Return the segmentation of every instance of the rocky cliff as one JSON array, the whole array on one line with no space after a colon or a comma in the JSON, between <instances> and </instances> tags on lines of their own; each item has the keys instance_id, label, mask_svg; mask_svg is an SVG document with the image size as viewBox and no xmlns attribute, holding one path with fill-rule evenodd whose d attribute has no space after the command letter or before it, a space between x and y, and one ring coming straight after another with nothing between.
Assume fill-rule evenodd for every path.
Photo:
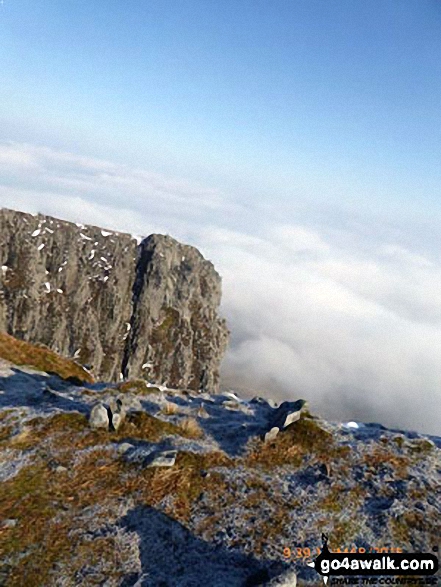
<instances>
[{"instance_id":1,"label":"rocky cliff","mask_svg":"<svg viewBox=\"0 0 441 587\"><path fill-rule=\"evenodd\" d=\"M77 358L79 363L90 365L94 377L115 382L123 377L141 377L153 382L175 387L214 391L218 387L219 365L227 344L227 327L217 314L221 293L221 280L213 266L193 247L181 244L169 236L151 235L139 243L130 235L76 224L41 215L32 215L2 208L0 215L0 330L26 341L43 344L63 355Z\"/></svg>"}]
</instances>

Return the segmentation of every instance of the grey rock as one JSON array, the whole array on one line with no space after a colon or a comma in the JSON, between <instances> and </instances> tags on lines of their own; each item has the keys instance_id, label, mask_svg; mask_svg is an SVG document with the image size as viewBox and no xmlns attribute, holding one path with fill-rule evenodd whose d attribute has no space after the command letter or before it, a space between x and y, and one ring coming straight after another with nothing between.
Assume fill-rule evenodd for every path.
<instances>
[{"instance_id":1,"label":"grey rock","mask_svg":"<svg viewBox=\"0 0 441 587\"><path fill-rule=\"evenodd\" d=\"M201 404L201 405L198 409L196 415L197 413L197 417L205 419L210 417L209 413L208 413L203 404Z\"/></svg>"},{"instance_id":2,"label":"grey rock","mask_svg":"<svg viewBox=\"0 0 441 587\"><path fill-rule=\"evenodd\" d=\"M272 408L276 408L278 404L277 403L276 401L271 398L265 398L258 396L256 396L251 399L249 403L252 404L262 405L267 405L271 407Z\"/></svg>"},{"instance_id":3,"label":"grey rock","mask_svg":"<svg viewBox=\"0 0 441 587\"><path fill-rule=\"evenodd\" d=\"M17 526L17 520L15 519L5 519L7 520L3 520L0 527L4 529L11 529Z\"/></svg>"},{"instance_id":4,"label":"grey rock","mask_svg":"<svg viewBox=\"0 0 441 587\"><path fill-rule=\"evenodd\" d=\"M264 439L265 442L269 442L275 439L277 436L280 430L278 427L273 427L265 434Z\"/></svg>"},{"instance_id":5,"label":"grey rock","mask_svg":"<svg viewBox=\"0 0 441 587\"><path fill-rule=\"evenodd\" d=\"M159 449L154 445L148 445L134 446L126 447L125 445L131 443L124 443L121 446L121 453L126 461L130 463L135 464L145 465L152 461L152 455Z\"/></svg>"},{"instance_id":6,"label":"grey rock","mask_svg":"<svg viewBox=\"0 0 441 587\"><path fill-rule=\"evenodd\" d=\"M122 412L115 412L117 413L112 413L112 421L111 423L114 430L118 430L123 422L124 420L125 414Z\"/></svg>"},{"instance_id":7,"label":"grey rock","mask_svg":"<svg viewBox=\"0 0 441 587\"><path fill-rule=\"evenodd\" d=\"M125 411L123 407L123 401L119 398L111 398L109 401L108 407L109 407L112 413L112 415L119 414L124 414Z\"/></svg>"},{"instance_id":8,"label":"grey rock","mask_svg":"<svg viewBox=\"0 0 441 587\"><path fill-rule=\"evenodd\" d=\"M134 445L131 444L127 442L126 442L119 444L117 448L119 454L122 455L133 449L134 449Z\"/></svg>"},{"instance_id":9,"label":"grey rock","mask_svg":"<svg viewBox=\"0 0 441 587\"><path fill-rule=\"evenodd\" d=\"M220 360L226 349L228 332L224 321L217 316L221 293L220 278L209 261L205 260L196 248L180 244L169 236L152 235L140 243L135 283L133 289L133 315L123 363L123 373L127 378L141 375L143 365L150 364L149 377L151 382L165 383L168 387L181 388L213 392L218 388ZM148 344L139 344L140 335Z\"/></svg>"},{"instance_id":10,"label":"grey rock","mask_svg":"<svg viewBox=\"0 0 441 587\"><path fill-rule=\"evenodd\" d=\"M237 401L228 399L222 402L223 407L229 410L239 410L237 409L241 406L240 405Z\"/></svg>"},{"instance_id":11,"label":"grey rock","mask_svg":"<svg viewBox=\"0 0 441 587\"><path fill-rule=\"evenodd\" d=\"M122 407L125 413L132 412L136 412L143 411L143 408L141 402L137 397L133 396L129 395L131 396L124 396L120 397L120 398L122 402Z\"/></svg>"},{"instance_id":12,"label":"grey rock","mask_svg":"<svg viewBox=\"0 0 441 587\"><path fill-rule=\"evenodd\" d=\"M118 430L125 419L127 411L126 411L123 400L119 398L111 398L108 404L108 410L110 423L109 428L113 430Z\"/></svg>"},{"instance_id":13,"label":"grey rock","mask_svg":"<svg viewBox=\"0 0 441 587\"><path fill-rule=\"evenodd\" d=\"M152 383L215 392L218 388L220 362L226 349L228 334L225 322L217 315L221 294L221 280L214 268L195 248L181 244L169 236L151 235L139 244L128 234L105 231L93 226L80 226L43 215L32 215L5 209L0 209L0 266L6 267L0 271L0 330L32 343L42 343L63 355L73 357L81 363L91 365L94 376L109 381L119 381L122 374L129 378L147 377Z\"/></svg>"},{"instance_id":14,"label":"grey rock","mask_svg":"<svg viewBox=\"0 0 441 587\"><path fill-rule=\"evenodd\" d=\"M282 403L274 412L269 419L270 424L270 428L264 437L265 442L267 442L275 439L278 433L300 419L301 411L306 404L305 400L301 399L293 402L287 401Z\"/></svg>"},{"instance_id":15,"label":"grey rock","mask_svg":"<svg viewBox=\"0 0 441 587\"><path fill-rule=\"evenodd\" d=\"M61 474L59 473L64 473L68 471L69 470L65 467L61 465L58 465L54 470L55 472Z\"/></svg>"},{"instance_id":16,"label":"grey rock","mask_svg":"<svg viewBox=\"0 0 441 587\"><path fill-rule=\"evenodd\" d=\"M271 419L271 425L280 428L278 429L283 429L300 419L301 410L302 410L306 402L301 399L294 402L283 402L276 410L273 417Z\"/></svg>"},{"instance_id":17,"label":"grey rock","mask_svg":"<svg viewBox=\"0 0 441 587\"><path fill-rule=\"evenodd\" d=\"M158 451L153 454L151 459L148 464L148 467L169 467L174 466L176 460L177 454L177 450L168 450L166 451Z\"/></svg>"},{"instance_id":18,"label":"grey rock","mask_svg":"<svg viewBox=\"0 0 441 587\"><path fill-rule=\"evenodd\" d=\"M91 427L96 429L103 428L108 429L110 424L109 420L109 416L107 408L101 402L92 408L89 418L89 423Z\"/></svg>"}]
</instances>

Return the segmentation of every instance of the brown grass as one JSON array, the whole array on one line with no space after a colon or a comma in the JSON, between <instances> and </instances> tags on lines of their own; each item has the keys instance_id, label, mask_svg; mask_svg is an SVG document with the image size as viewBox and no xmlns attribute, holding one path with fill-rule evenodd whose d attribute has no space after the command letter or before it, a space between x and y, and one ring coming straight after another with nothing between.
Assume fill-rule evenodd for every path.
<instances>
[{"instance_id":1,"label":"brown grass","mask_svg":"<svg viewBox=\"0 0 441 587\"><path fill-rule=\"evenodd\" d=\"M0 446L24 450L40 445L52 444L59 450L70 451L73 446L77 450L114 441L120 441L126 439L132 439L156 442L167 435L177 435L189 438L195 438L196 430L191 424L181 427L154 417L145 412L129 413L118 431L110 432L103 429L92 429L89 425L87 417L76 412L59 413L49 418L38 417L28 422L27 427L17 434L12 435L13 427L8 425L0 429Z\"/></svg>"},{"instance_id":2,"label":"brown grass","mask_svg":"<svg viewBox=\"0 0 441 587\"><path fill-rule=\"evenodd\" d=\"M200 426L196 419L191 417L185 417L179 424L179 429L183 432L186 437L194 439L201 439L204 435L203 431Z\"/></svg>"},{"instance_id":3,"label":"brown grass","mask_svg":"<svg viewBox=\"0 0 441 587\"><path fill-rule=\"evenodd\" d=\"M158 441L161 437L170 434L184 435L179 427L171 423L163 421L145 412L137 412L133 413L129 413L117 433L113 433L112 437L116 439L120 439L128 437L141 440L153 441Z\"/></svg>"},{"instance_id":4,"label":"brown grass","mask_svg":"<svg viewBox=\"0 0 441 587\"><path fill-rule=\"evenodd\" d=\"M178 413L178 406L175 404L171 402L166 402L165 406L163 407L162 412L165 415L174 415Z\"/></svg>"},{"instance_id":5,"label":"brown grass","mask_svg":"<svg viewBox=\"0 0 441 587\"><path fill-rule=\"evenodd\" d=\"M92 376L76 362L61 356L45 347L37 346L24 341L19 340L5 333L0 333L0 357L17 365L27 365L41 371L55 373L64 379L74 377L83 382L92 383L94 380Z\"/></svg>"},{"instance_id":6,"label":"brown grass","mask_svg":"<svg viewBox=\"0 0 441 587\"><path fill-rule=\"evenodd\" d=\"M294 423L285 430L279 433L275 440L266 443L262 440L256 441L244 461L245 466L270 469L276 466L288 465L298 467L306 460L314 458L318 463L334 463L338 460L350 457L350 447L336 444L331 433L323 429L316 420L306 413L301 416L300 420Z\"/></svg>"},{"instance_id":7,"label":"brown grass","mask_svg":"<svg viewBox=\"0 0 441 587\"><path fill-rule=\"evenodd\" d=\"M85 454L76 466L72 468L72 447L78 447L75 437L70 437L70 448L65 450L57 442L46 447L44 458L35 457L34 465L21 470L17 475L0 485L0 519L13 518L17 520L17 526L0 531L0 560L10 557L12 563L5 585L12 587L50 585L55 565L63 564L63 572L72 577L76 570L95 561L106 561L111 574L122 578L123 572L122 566L115 564L115 547L112 536L90 542L82 538L72 540L70 533L78 528L78 521L85 508L98 504L103 508L103 524L109 519L116 500L132 497L136 504L143 504L155 507L166 498L173 497L173 505L167 514L184 523L189 519L193 503L204 492L218 489L219 481L215 475L201 473L217 466L228 466L232 463L222 452L203 455L179 453L175 465L172 469L151 468L141 469L114 457L113 452L101 448ZM61 415L51 418L54 429L67 431L68 436L76 434L82 439L84 422L79 415ZM61 474L54 471L47 464L53 459L68 467L68 471ZM43 427L39 421L39 431L44 432ZM83 522L83 530L87 530L87 522ZM93 435L103 431L90 431Z\"/></svg>"},{"instance_id":8,"label":"brown grass","mask_svg":"<svg viewBox=\"0 0 441 587\"><path fill-rule=\"evenodd\" d=\"M138 395L149 395L155 393L159 393L160 391L158 387L148 387L146 381L142 379L135 379L133 380L126 381L117 385L117 391L122 392L132 393Z\"/></svg>"},{"instance_id":9,"label":"brown grass","mask_svg":"<svg viewBox=\"0 0 441 587\"><path fill-rule=\"evenodd\" d=\"M367 466L374 472L376 472L378 468L385 467L391 467L399 478L405 478L407 475L410 459L405 456L397 455L386 447L374 447L371 453L364 455L362 461L363 465Z\"/></svg>"}]
</instances>

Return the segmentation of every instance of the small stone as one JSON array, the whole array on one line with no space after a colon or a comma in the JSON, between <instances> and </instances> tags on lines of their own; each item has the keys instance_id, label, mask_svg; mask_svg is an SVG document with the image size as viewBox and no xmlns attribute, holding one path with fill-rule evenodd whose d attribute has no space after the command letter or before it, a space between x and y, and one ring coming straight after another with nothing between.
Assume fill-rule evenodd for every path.
<instances>
[{"instance_id":1,"label":"small stone","mask_svg":"<svg viewBox=\"0 0 441 587\"><path fill-rule=\"evenodd\" d=\"M149 462L148 467L169 467L174 466L176 460L177 454L177 450L170 450L168 451L160 451L155 453L152 460Z\"/></svg>"},{"instance_id":2,"label":"small stone","mask_svg":"<svg viewBox=\"0 0 441 587\"><path fill-rule=\"evenodd\" d=\"M264 442L269 442L274 440L277 436L280 430L278 427L273 427L265 434L264 438Z\"/></svg>"},{"instance_id":3,"label":"small stone","mask_svg":"<svg viewBox=\"0 0 441 587\"><path fill-rule=\"evenodd\" d=\"M255 396L248 402L251 404L256 404L260 405L269 406L274 409L275 408L277 408L277 402L271 398L264 398L259 396Z\"/></svg>"},{"instance_id":4,"label":"small stone","mask_svg":"<svg viewBox=\"0 0 441 587\"><path fill-rule=\"evenodd\" d=\"M134 448L135 447L131 444L127 442L125 442L120 444L119 444L117 449L119 454L124 454L128 452L130 450Z\"/></svg>"},{"instance_id":5,"label":"small stone","mask_svg":"<svg viewBox=\"0 0 441 587\"><path fill-rule=\"evenodd\" d=\"M112 425L115 431L118 430L122 423L124 419L124 414L122 413L116 412L118 413L112 413Z\"/></svg>"},{"instance_id":6,"label":"small stone","mask_svg":"<svg viewBox=\"0 0 441 587\"><path fill-rule=\"evenodd\" d=\"M1 524L1 528L4 529L11 529L17 526L17 520L15 519L5 519Z\"/></svg>"},{"instance_id":7,"label":"small stone","mask_svg":"<svg viewBox=\"0 0 441 587\"><path fill-rule=\"evenodd\" d=\"M92 408L89 419L89 423L92 428L98 429L102 428L107 429L109 428L109 417L107 408L103 404L99 403Z\"/></svg>"},{"instance_id":8,"label":"small stone","mask_svg":"<svg viewBox=\"0 0 441 587\"><path fill-rule=\"evenodd\" d=\"M238 402L233 400L227 400L222 402L222 406L227 409L230 410L238 410L239 406Z\"/></svg>"},{"instance_id":9,"label":"small stone","mask_svg":"<svg viewBox=\"0 0 441 587\"><path fill-rule=\"evenodd\" d=\"M64 473L68 471L69 470L65 467L60 465L53 470L57 473Z\"/></svg>"},{"instance_id":10,"label":"small stone","mask_svg":"<svg viewBox=\"0 0 441 587\"><path fill-rule=\"evenodd\" d=\"M209 418L209 415L207 411L203 405L201 405L197 412L197 416L200 418Z\"/></svg>"}]
</instances>

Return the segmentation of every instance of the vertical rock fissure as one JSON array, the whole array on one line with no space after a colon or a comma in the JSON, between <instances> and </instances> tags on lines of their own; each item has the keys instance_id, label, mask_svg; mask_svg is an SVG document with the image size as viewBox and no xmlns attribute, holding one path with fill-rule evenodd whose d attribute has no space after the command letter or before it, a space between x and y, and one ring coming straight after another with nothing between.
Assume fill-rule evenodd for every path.
<instances>
[{"instance_id":1,"label":"vertical rock fissure","mask_svg":"<svg viewBox=\"0 0 441 587\"><path fill-rule=\"evenodd\" d=\"M127 338L122 361L121 372L125 380L129 377L129 361L131 356L137 347L137 340L139 337L139 323L136 318L138 314L138 310L142 292L147 274L147 270L153 255L151 251L144 251L144 244L147 239L145 239L138 245L137 252L137 257L135 271L135 278L133 282L131 307L130 328L129 336Z\"/></svg>"}]
</instances>

